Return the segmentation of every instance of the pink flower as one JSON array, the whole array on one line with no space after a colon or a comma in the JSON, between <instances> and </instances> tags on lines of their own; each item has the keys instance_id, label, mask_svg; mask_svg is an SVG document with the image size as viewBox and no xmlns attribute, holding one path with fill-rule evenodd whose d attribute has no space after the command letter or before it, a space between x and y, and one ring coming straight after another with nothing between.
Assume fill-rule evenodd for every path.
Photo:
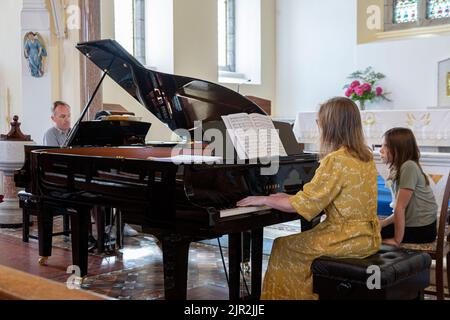
<instances>
[{"instance_id":1,"label":"pink flower","mask_svg":"<svg viewBox=\"0 0 450 320\"><path fill-rule=\"evenodd\" d=\"M364 92L370 92L372 90L372 86L368 83L364 83L361 87Z\"/></svg>"},{"instance_id":2,"label":"pink flower","mask_svg":"<svg viewBox=\"0 0 450 320\"><path fill-rule=\"evenodd\" d=\"M350 97L354 92L354 89L351 87L349 87L346 91L345 93L346 97Z\"/></svg>"},{"instance_id":3,"label":"pink flower","mask_svg":"<svg viewBox=\"0 0 450 320\"><path fill-rule=\"evenodd\" d=\"M361 97L362 96L364 95L364 91L362 87L356 87L354 90L354 91L357 95Z\"/></svg>"},{"instance_id":4,"label":"pink flower","mask_svg":"<svg viewBox=\"0 0 450 320\"><path fill-rule=\"evenodd\" d=\"M376 96L380 96L383 92L383 89L381 87L377 87L376 90Z\"/></svg>"},{"instance_id":5,"label":"pink flower","mask_svg":"<svg viewBox=\"0 0 450 320\"><path fill-rule=\"evenodd\" d=\"M350 85L350 88L354 88L360 86L360 82L357 80L353 81Z\"/></svg>"}]
</instances>

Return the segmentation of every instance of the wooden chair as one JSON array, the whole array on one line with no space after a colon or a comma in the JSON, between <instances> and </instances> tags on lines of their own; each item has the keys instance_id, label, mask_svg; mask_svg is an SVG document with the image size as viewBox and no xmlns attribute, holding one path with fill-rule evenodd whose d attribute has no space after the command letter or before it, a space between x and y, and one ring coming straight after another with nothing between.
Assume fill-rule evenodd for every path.
<instances>
[{"instance_id":1,"label":"wooden chair","mask_svg":"<svg viewBox=\"0 0 450 320\"><path fill-rule=\"evenodd\" d=\"M409 249L425 252L429 254L435 262L435 272L436 292L424 292L427 293L435 294L438 300L442 300L445 298L444 277L444 258L446 259L447 267L447 283L450 287L450 241L449 218L449 205L448 205L450 197L450 175L449 173L447 180L439 217L438 224L437 237L435 241L431 243L419 244L402 244L402 247Z\"/></svg>"}]
</instances>

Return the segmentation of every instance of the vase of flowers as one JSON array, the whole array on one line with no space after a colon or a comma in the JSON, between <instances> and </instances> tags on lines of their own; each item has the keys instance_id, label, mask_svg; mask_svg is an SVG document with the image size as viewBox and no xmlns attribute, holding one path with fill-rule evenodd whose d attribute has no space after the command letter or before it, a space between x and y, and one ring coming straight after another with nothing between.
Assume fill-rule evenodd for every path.
<instances>
[{"instance_id":1,"label":"vase of flowers","mask_svg":"<svg viewBox=\"0 0 450 320\"><path fill-rule=\"evenodd\" d=\"M357 71L349 75L348 79L355 80L350 83L344 86L346 96L356 102L359 102L359 106L361 110L365 110L366 102L371 102L381 100L392 101L387 98L388 93L380 86L378 84L379 81L385 78L384 74L373 71L372 67L368 67L365 71Z\"/></svg>"}]
</instances>

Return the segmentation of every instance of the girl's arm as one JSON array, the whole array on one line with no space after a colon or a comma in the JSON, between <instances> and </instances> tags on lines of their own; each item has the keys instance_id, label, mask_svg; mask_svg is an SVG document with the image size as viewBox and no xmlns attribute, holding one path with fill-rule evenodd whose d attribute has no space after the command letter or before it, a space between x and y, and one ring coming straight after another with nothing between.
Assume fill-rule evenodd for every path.
<instances>
[{"instance_id":1,"label":"girl's arm","mask_svg":"<svg viewBox=\"0 0 450 320\"><path fill-rule=\"evenodd\" d=\"M395 233L394 238L390 239L385 239L382 243L390 244L398 246L402 243L404 235L405 225L405 212L413 193L413 190L407 189L400 189L398 193L396 204L394 211L393 217L395 228Z\"/></svg>"},{"instance_id":2,"label":"girl's arm","mask_svg":"<svg viewBox=\"0 0 450 320\"><path fill-rule=\"evenodd\" d=\"M391 214L391 215L384 219L380 219L380 227L383 228L393 223L394 223L394 214Z\"/></svg>"}]
</instances>

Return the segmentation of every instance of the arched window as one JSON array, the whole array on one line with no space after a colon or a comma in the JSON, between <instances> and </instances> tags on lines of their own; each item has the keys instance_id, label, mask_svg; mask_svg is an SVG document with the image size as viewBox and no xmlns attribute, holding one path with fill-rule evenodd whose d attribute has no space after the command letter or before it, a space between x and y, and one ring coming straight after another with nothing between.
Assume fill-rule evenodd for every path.
<instances>
[{"instance_id":1,"label":"arched window","mask_svg":"<svg viewBox=\"0 0 450 320\"><path fill-rule=\"evenodd\" d=\"M450 24L450 0L385 0L385 31L398 30L403 29L423 27L445 24Z\"/></svg>"}]
</instances>

